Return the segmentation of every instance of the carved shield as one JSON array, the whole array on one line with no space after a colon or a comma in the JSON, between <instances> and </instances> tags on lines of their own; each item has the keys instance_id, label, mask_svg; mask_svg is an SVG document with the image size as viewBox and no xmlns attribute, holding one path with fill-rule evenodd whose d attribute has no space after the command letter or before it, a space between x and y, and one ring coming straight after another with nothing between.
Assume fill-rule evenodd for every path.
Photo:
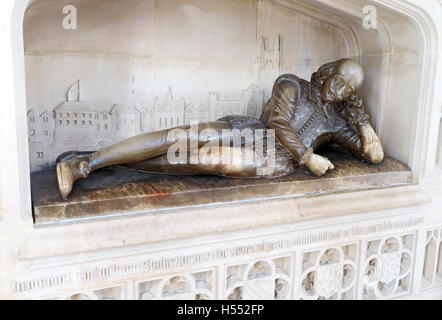
<instances>
[{"instance_id":1,"label":"carved shield","mask_svg":"<svg viewBox=\"0 0 442 320\"><path fill-rule=\"evenodd\" d=\"M339 263L334 264L325 265L318 267L315 273L314 288L317 295L322 297L329 298L338 292L342 289L342 285L344 269L343 264Z\"/></svg>"},{"instance_id":2,"label":"carved shield","mask_svg":"<svg viewBox=\"0 0 442 320\"><path fill-rule=\"evenodd\" d=\"M400 275L401 261L401 252L391 252L389 253L385 253L380 255L377 260L376 265L376 276L377 280L383 283L387 284L394 280Z\"/></svg>"},{"instance_id":3,"label":"carved shield","mask_svg":"<svg viewBox=\"0 0 442 320\"><path fill-rule=\"evenodd\" d=\"M274 280L270 279L262 279L249 281L247 284L243 299L246 300L271 300L274 298L275 284Z\"/></svg>"}]
</instances>

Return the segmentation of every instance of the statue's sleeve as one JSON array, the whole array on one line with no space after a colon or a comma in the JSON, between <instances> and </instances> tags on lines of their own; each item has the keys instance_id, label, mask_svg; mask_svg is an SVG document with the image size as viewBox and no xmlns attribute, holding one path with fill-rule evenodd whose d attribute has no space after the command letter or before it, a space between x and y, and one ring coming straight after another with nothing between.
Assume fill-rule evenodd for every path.
<instances>
[{"instance_id":1,"label":"statue's sleeve","mask_svg":"<svg viewBox=\"0 0 442 320\"><path fill-rule=\"evenodd\" d=\"M342 128L334 134L333 140L351 152L355 155L361 158L364 158L363 148L362 143L361 136L353 130L349 124L342 126Z\"/></svg>"},{"instance_id":2,"label":"statue's sleeve","mask_svg":"<svg viewBox=\"0 0 442 320\"><path fill-rule=\"evenodd\" d=\"M267 106L268 113L266 121L269 128L275 130L275 135L280 144L282 144L292 155L297 162L302 166L305 162L308 155L312 153L312 149L307 149L297 135L291 126L296 108L299 101L300 91L301 89L299 84L288 81L282 81L274 90L272 99L268 102L271 104Z\"/></svg>"}]
</instances>

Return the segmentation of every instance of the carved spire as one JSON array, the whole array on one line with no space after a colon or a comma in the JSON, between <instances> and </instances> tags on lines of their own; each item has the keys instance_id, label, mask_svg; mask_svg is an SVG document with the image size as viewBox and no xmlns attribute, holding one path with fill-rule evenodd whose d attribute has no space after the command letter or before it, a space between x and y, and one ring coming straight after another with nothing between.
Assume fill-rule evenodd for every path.
<instances>
[{"instance_id":1,"label":"carved spire","mask_svg":"<svg viewBox=\"0 0 442 320\"><path fill-rule=\"evenodd\" d=\"M67 93L67 97L66 97L68 102L79 102L80 100L80 80L78 80L70 86Z\"/></svg>"}]
</instances>

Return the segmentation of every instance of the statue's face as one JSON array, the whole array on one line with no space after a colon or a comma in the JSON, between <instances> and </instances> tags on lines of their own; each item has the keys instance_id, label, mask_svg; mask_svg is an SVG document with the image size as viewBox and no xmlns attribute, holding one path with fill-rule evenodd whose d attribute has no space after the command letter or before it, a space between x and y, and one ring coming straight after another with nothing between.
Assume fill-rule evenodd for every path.
<instances>
[{"instance_id":1,"label":"statue's face","mask_svg":"<svg viewBox=\"0 0 442 320\"><path fill-rule=\"evenodd\" d=\"M344 101L349 98L353 93L354 95L356 88L357 90L356 83L350 79L346 79L343 75L336 74L335 76L329 77L323 85L322 94L324 100L329 103L336 103Z\"/></svg>"},{"instance_id":2,"label":"statue's face","mask_svg":"<svg viewBox=\"0 0 442 320\"><path fill-rule=\"evenodd\" d=\"M322 96L324 100L329 103L338 103L347 100L362 84L364 76L362 69L359 65L353 62L349 62L341 66L338 72L334 75L328 78L323 85L322 92Z\"/></svg>"}]
</instances>

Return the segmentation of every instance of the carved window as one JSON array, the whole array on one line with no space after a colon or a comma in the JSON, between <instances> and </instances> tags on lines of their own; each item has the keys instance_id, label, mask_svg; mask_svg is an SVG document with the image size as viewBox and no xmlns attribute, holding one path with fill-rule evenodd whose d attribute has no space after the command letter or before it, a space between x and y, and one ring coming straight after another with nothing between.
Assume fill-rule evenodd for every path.
<instances>
[{"instance_id":1,"label":"carved window","mask_svg":"<svg viewBox=\"0 0 442 320\"><path fill-rule=\"evenodd\" d=\"M422 287L425 289L442 286L442 227L440 228L431 230L427 232L427 237L426 241L424 263L423 272Z\"/></svg>"},{"instance_id":2,"label":"carved window","mask_svg":"<svg viewBox=\"0 0 442 320\"><path fill-rule=\"evenodd\" d=\"M50 135L49 134L49 133L46 129L44 132L45 137L46 136Z\"/></svg>"},{"instance_id":3,"label":"carved window","mask_svg":"<svg viewBox=\"0 0 442 320\"><path fill-rule=\"evenodd\" d=\"M408 234L410 235L396 236L368 242L364 268L364 282L363 295L364 299L390 299L410 293L412 277L412 262L414 259L414 250L415 234Z\"/></svg>"},{"instance_id":4,"label":"carved window","mask_svg":"<svg viewBox=\"0 0 442 320\"><path fill-rule=\"evenodd\" d=\"M31 130L30 131L30 136L35 136L35 130L33 129Z\"/></svg>"}]
</instances>

